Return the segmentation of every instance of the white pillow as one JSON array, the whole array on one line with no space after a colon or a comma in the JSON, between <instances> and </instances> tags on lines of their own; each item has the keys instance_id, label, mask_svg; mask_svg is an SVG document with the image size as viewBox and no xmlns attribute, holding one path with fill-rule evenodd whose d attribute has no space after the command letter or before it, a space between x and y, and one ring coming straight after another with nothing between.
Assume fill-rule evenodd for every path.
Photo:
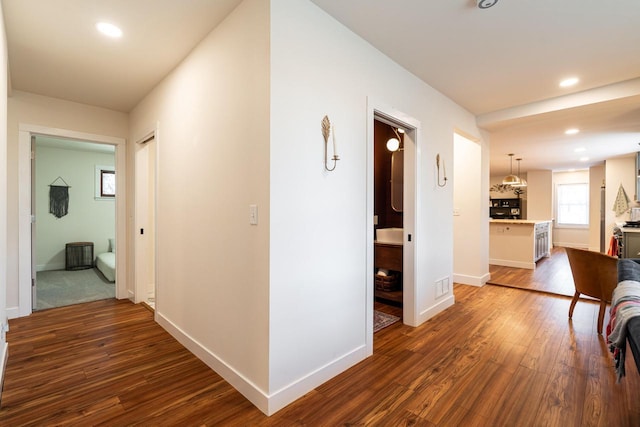
<instances>
[{"instance_id":1,"label":"white pillow","mask_svg":"<svg viewBox=\"0 0 640 427\"><path fill-rule=\"evenodd\" d=\"M114 238L110 238L109 240L108 238L109 244L109 252L111 252L115 253L116 251L115 240Z\"/></svg>"}]
</instances>

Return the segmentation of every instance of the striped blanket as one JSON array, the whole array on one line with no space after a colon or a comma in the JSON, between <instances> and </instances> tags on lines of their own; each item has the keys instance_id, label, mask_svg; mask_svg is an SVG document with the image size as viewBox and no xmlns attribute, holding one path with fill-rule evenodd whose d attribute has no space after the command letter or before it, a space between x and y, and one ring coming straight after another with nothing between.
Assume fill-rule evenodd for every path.
<instances>
[{"instance_id":1,"label":"striped blanket","mask_svg":"<svg viewBox=\"0 0 640 427\"><path fill-rule=\"evenodd\" d=\"M630 319L640 315L640 282L629 280L624 280L617 285L613 292L609 323L607 327L607 341L614 357L618 383L625 374L625 361L627 330L627 324Z\"/></svg>"}]
</instances>

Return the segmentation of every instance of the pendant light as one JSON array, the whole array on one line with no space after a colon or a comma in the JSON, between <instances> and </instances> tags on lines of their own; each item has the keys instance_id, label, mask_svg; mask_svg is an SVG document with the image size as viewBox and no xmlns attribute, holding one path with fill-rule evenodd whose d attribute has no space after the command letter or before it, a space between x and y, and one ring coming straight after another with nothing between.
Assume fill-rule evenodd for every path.
<instances>
[{"instance_id":1,"label":"pendant light","mask_svg":"<svg viewBox=\"0 0 640 427\"><path fill-rule=\"evenodd\" d=\"M502 184L514 186L515 184L519 184L520 181L518 177L519 176L513 175L513 171L512 164L514 153L507 154L510 158L510 174L505 177L502 182Z\"/></svg>"},{"instance_id":2,"label":"pendant light","mask_svg":"<svg viewBox=\"0 0 640 427\"><path fill-rule=\"evenodd\" d=\"M519 182L516 184L510 184L514 187L525 187L528 185L527 184L526 180L521 177L520 166L520 161L523 159L521 158L517 158L516 160L518 164L517 169L518 174L517 177Z\"/></svg>"}]
</instances>

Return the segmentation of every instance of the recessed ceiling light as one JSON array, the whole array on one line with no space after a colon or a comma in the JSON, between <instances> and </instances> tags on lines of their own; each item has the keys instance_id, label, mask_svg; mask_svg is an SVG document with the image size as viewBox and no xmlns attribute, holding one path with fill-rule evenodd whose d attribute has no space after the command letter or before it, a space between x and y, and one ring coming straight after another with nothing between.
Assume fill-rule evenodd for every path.
<instances>
[{"instance_id":1,"label":"recessed ceiling light","mask_svg":"<svg viewBox=\"0 0 640 427\"><path fill-rule=\"evenodd\" d=\"M579 159L581 162L585 162L589 160L589 157L582 157Z\"/></svg>"},{"instance_id":2,"label":"recessed ceiling light","mask_svg":"<svg viewBox=\"0 0 640 427\"><path fill-rule=\"evenodd\" d=\"M105 22L100 22L96 24L96 28L103 34L109 37L116 38L118 38L122 36L122 30L118 27L112 24Z\"/></svg>"},{"instance_id":3,"label":"recessed ceiling light","mask_svg":"<svg viewBox=\"0 0 640 427\"><path fill-rule=\"evenodd\" d=\"M575 152L582 152L586 151L586 148L584 147L577 147L579 148L575 148L574 151Z\"/></svg>"},{"instance_id":4,"label":"recessed ceiling light","mask_svg":"<svg viewBox=\"0 0 640 427\"><path fill-rule=\"evenodd\" d=\"M560 87L569 87L574 85L578 83L579 79L576 77L572 77L561 81L560 83Z\"/></svg>"},{"instance_id":5,"label":"recessed ceiling light","mask_svg":"<svg viewBox=\"0 0 640 427\"><path fill-rule=\"evenodd\" d=\"M579 133L579 129L575 128L570 128L572 129L567 129L565 132L566 135L573 135Z\"/></svg>"}]
</instances>

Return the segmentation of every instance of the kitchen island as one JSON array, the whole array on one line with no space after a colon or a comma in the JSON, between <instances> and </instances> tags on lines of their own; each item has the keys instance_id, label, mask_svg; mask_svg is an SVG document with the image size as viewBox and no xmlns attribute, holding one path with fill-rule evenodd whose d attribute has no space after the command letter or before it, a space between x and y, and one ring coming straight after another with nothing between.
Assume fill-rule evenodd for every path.
<instances>
[{"instance_id":1,"label":"kitchen island","mask_svg":"<svg viewBox=\"0 0 640 427\"><path fill-rule=\"evenodd\" d=\"M551 241L551 220L490 219L489 252L489 264L520 268L535 269L536 263L540 258L549 256Z\"/></svg>"}]
</instances>

